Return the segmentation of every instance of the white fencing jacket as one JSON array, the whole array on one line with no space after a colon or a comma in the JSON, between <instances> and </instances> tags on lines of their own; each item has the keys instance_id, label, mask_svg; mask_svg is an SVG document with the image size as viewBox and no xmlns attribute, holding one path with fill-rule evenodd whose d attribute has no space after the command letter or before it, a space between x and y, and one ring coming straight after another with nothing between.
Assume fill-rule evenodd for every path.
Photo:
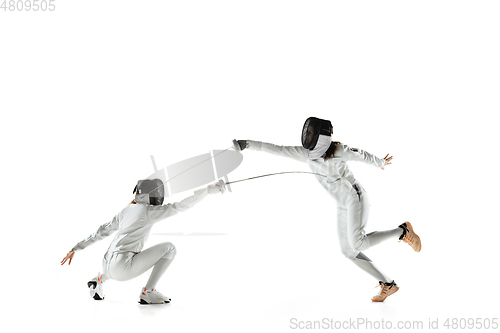
<instances>
[{"instance_id":1,"label":"white fencing jacket","mask_svg":"<svg viewBox=\"0 0 500 333\"><path fill-rule=\"evenodd\" d=\"M248 149L259 151L267 152L272 154L291 158L302 162L306 162L313 172L327 177L315 175L316 178L326 191L342 206L344 206L346 195L352 190L352 186L356 181L353 174L346 163L348 161L360 161L381 168L385 165L384 159L379 158L365 151L342 144L338 143L334 157L326 161L322 158L315 160L309 159L309 151L301 146L280 146L269 143L247 140L248 145Z\"/></svg>"},{"instance_id":2,"label":"white fencing jacket","mask_svg":"<svg viewBox=\"0 0 500 333\"><path fill-rule=\"evenodd\" d=\"M74 246L72 250L76 251L84 249L95 242L104 238L110 235L116 231L117 233L108 249L107 254L115 252L140 252L148 238L151 229L154 224L164 219L175 215L192 207L208 195L208 190L205 188L197 191L191 196L181 201L158 206L139 202L135 204L130 204L120 212L109 222L100 226L96 232Z\"/></svg>"}]
</instances>

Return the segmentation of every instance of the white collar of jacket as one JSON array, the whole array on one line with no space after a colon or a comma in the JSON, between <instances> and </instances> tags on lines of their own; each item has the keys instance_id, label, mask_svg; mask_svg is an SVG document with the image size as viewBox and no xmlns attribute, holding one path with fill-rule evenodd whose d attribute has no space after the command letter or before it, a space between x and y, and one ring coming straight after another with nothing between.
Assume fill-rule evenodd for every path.
<instances>
[{"instance_id":1,"label":"white collar of jacket","mask_svg":"<svg viewBox=\"0 0 500 333\"><path fill-rule=\"evenodd\" d=\"M326 135L319 135L319 137L316 145L314 149L310 150L309 151L309 159L311 160L315 160L323 156L326 152L330 146L331 142L331 137Z\"/></svg>"}]
</instances>

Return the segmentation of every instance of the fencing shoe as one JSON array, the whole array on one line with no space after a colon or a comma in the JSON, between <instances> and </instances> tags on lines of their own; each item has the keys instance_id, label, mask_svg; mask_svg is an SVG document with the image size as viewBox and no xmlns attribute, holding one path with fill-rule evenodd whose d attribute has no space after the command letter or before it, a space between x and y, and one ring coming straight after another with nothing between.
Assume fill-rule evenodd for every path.
<instances>
[{"instance_id":1,"label":"fencing shoe","mask_svg":"<svg viewBox=\"0 0 500 333\"><path fill-rule=\"evenodd\" d=\"M391 283L385 283L381 281L379 281L379 285L381 288L380 293L372 297L372 301L377 302L382 302L389 296L395 293L399 290L399 288L395 283L393 280Z\"/></svg>"},{"instance_id":2,"label":"fencing shoe","mask_svg":"<svg viewBox=\"0 0 500 333\"><path fill-rule=\"evenodd\" d=\"M406 243L412 247L414 251L419 252L420 252L421 248L421 243L420 238L414 231L410 222L406 222L402 224L399 227L403 229L403 233L399 239L401 242L401 240Z\"/></svg>"},{"instance_id":3,"label":"fencing shoe","mask_svg":"<svg viewBox=\"0 0 500 333\"><path fill-rule=\"evenodd\" d=\"M168 297L162 294L155 289L153 289L155 288L148 290L144 287L141 292L139 302L141 304L159 304L170 303L171 299Z\"/></svg>"},{"instance_id":4,"label":"fencing shoe","mask_svg":"<svg viewBox=\"0 0 500 333\"><path fill-rule=\"evenodd\" d=\"M96 300L104 300L103 285L103 283L102 274L98 273L99 274L86 284L87 285L89 289L91 297Z\"/></svg>"}]
</instances>

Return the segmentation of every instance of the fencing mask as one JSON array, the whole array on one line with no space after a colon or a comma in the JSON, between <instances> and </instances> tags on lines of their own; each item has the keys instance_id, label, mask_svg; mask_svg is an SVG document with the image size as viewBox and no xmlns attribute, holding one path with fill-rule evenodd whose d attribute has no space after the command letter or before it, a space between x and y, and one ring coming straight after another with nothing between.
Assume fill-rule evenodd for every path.
<instances>
[{"instance_id":1,"label":"fencing mask","mask_svg":"<svg viewBox=\"0 0 500 333\"><path fill-rule=\"evenodd\" d=\"M315 160L323 156L330 146L331 143L332 125L330 121L317 118L311 117L305 121L302 132L302 146L309 150L309 157L311 160Z\"/></svg>"},{"instance_id":2,"label":"fencing mask","mask_svg":"<svg viewBox=\"0 0 500 333\"><path fill-rule=\"evenodd\" d=\"M162 205L164 200L164 186L163 182L159 179L146 179L144 180L139 180L134 190L136 203L148 204L153 205Z\"/></svg>"}]
</instances>

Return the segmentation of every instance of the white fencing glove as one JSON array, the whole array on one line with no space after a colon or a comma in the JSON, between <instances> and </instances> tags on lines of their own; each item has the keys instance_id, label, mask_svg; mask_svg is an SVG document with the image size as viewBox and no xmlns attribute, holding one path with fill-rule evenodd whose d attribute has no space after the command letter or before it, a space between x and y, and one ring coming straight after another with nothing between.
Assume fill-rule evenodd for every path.
<instances>
[{"instance_id":1,"label":"white fencing glove","mask_svg":"<svg viewBox=\"0 0 500 333\"><path fill-rule=\"evenodd\" d=\"M234 150L239 152L243 150L248 147L248 142L245 140L238 140L234 139L233 142L233 148Z\"/></svg>"},{"instance_id":2,"label":"white fencing glove","mask_svg":"<svg viewBox=\"0 0 500 333\"><path fill-rule=\"evenodd\" d=\"M226 191L226 185L225 183L222 179L217 182L208 186L207 189L209 194L216 194L220 192L223 193Z\"/></svg>"}]
</instances>

